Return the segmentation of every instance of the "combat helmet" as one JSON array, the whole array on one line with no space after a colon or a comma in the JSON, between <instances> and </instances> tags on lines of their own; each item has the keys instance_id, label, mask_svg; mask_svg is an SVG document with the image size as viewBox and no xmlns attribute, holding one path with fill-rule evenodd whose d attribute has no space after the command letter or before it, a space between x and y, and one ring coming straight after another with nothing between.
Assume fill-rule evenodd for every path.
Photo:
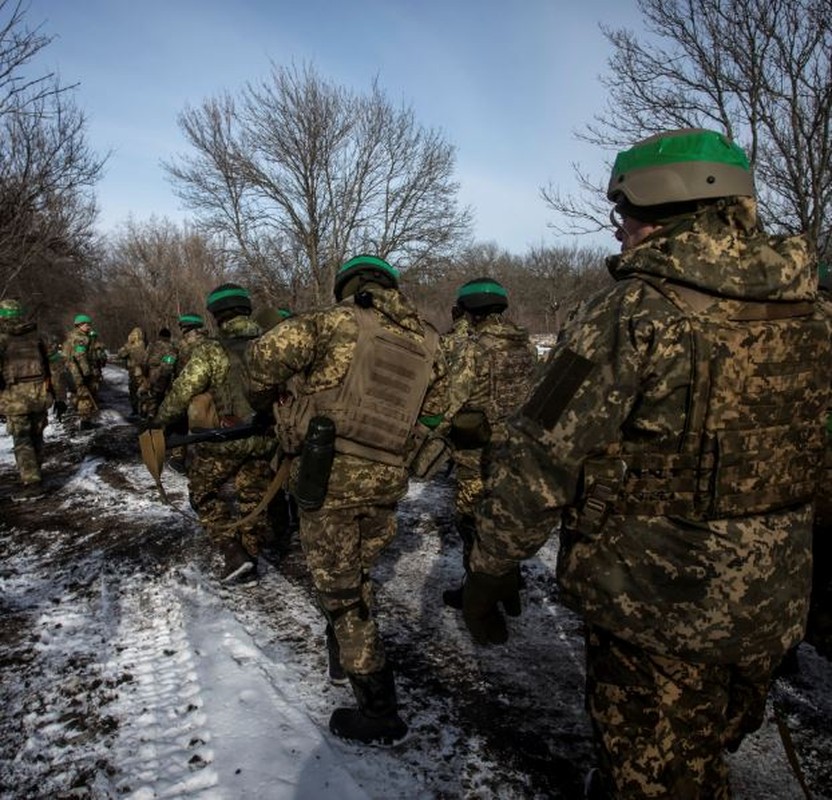
<instances>
[{"instance_id":1,"label":"combat helmet","mask_svg":"<svg viewBox=\"0 0 832 800\"><path fill-rule=\"evenodd\" d=\"M664 132L639 141L627 150L619 152L614 163L606 195L620 212L646 221L657 220L696 206L697 201L734 196L756 196L747 155L742 148L722 134L709 130L691 128ZM645 214L644 208L652 209Z\"/></svg>"},{"instance_id":2,"label":"combat helmet","mask_svg":"<svg viewBox=\"0 0 832 800\"><path fill-rule=\"evenodd\" d=\"M23 316L24 310L22 305L19 300L13 299L4 299L0 301L0 320L17 320Z\"/></svg>"},{"instance_id":3,"label":"combat helmet","mask_svg":"<svg viewBox=\"0 0 832 800\"><path fill-rule=\"evenodd\" d=\"M364 283L375 283L386 288L398 288L399 272L383 259L375 256L363 254L354 257L340 267L335 277L334 292L336 300L340 302L344 298L356 293Z\"/></svg>"},{"instance_id":4,"label":"combat helmet","mask_svg":"<svg viewBox=\"0 0 832 800\"><path fill-rule=\"evenodd\" d=\"M223 283L210 292L206 300L206 306L209 312L216 318L241 315L250 316L252 309L252 305L249 292L238 284L232 283Z\"/></svg>"},{"instance_id":5,"label":"combat helmet","mask_svg":"<svg viewBox=\"0 0 832 800\"><path fill-rule=\"evenodd\" d=\"M481 277L467 282L460 287L457 293L457 305L465 311L477 315L503 312L508 306L508 295L506 289L497 281L488 277Z\"/></svg>"},{"instance_id":6,"label":"combat helmet","mask_svg":"<svg viewBox=\"0 0 832 800\"><path fill-rule=\"evenodd\" d=\"M184 332L205 327L204 326L204 321L201 315L194 313L183 313L178 318L178 325L181 331Z\"/></svg>"}]
</instances>

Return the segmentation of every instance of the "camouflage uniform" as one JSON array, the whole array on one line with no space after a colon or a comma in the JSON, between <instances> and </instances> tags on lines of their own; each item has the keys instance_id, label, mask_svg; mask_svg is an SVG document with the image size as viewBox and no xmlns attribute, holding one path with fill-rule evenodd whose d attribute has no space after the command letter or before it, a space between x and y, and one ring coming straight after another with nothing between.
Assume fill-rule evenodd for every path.
<instances>
[{"instance_id":1,"label":"camouflage uniform","mask_svg":"<svg viewBox=\"0 0 832 800\"><path fill-rule=\"evenodd\" d=\"M139 392L140 402L140 411L143 416L151 418L155 415L173 379L177 357L177 347L171 342L169 337L160 337L148 346L144 363L142 385Z\"/></svg>"},{"instance_id":2,"label":"camouflage uniform","mask_svg":"<svg viewBox=\"0 0 832 800\"><path fill-rule=\"evenodd\" d=\"M47 424L48 412L53 400L50 388L50 373L45 344L37 333L36 323L21 320L19 306L13 301L4 301L0 311L0 412L6 419L7 430L13 441L14 453L20 479L25 487L40 486L43 445L43 432Z\"/></svg>"},{"instance_id":3,"label":"camouflage uniform","mask_svg":"<svg viewBox=\"0 0 832 800\"><path fill-rule=\"evenodd\" d=\"M126 367L128 374L128 388L131 407L133 415L139 415L139 391L142 383L144 364L147 355L147 351L144 333L140 327L135 327L129 332L126 342L118 351L117 357L126 362Z\"/></svg>"},{"instance_id":4,"label":"camouflage uniform","mask_svg":"<svg viewBox=\"0 0 832 800\"><path fill-rule=\"evenodd\" d=\"M472 571L490 576L506 575L518 560L533 555L563 518L558 574L563 602L582 613L588 623L587 698L603 767L618 797L728 798L729 792L722 748L737 748L744 733L759 727L773 664L802 636L810 581L811 491L823 441L815 421L828 400L824 377L830 360L829 332L813 304L814 282L803 239L773 239L757 231L755 201L744 197L684 215L608 263L617 285L591 299L562 333L554 353L529 400L510 423L507 445L493 453L489 492L478 519L480 539L471 556ZM725 313L743 340L741 348L725 353L698 326ZM725 430L708 431L702 403L721 410ZM736 371L732 380L708 375L708 363ZM711 377L723 395L707 396ZM480 613L473 603L466 596L466 613Z\"/></svg>"},{"instance_id":5,"label":"camouflage uniform","mask_svg":"<svg viewBox=\"0 0 832 800\"><path fill-rule=\"evenodd\" d=\"M62 349L65 361L66 372L68 376L72 392L72 403L82 425L88 424L97 407L90 388L94 382L94 373L90 358L90 336L77 325L68 333Z\"/></svg>"},{"instance_id":6,"label":"camouflage uniform","mask_svg":"<svg viewBox=\"0 0 832 800\"><path fill-rule=\"evenodd\" d=\"M300 538L322 608L332 622L341 650L341 662L348 673L362 674L375 673L385 666L385 655L373 613L373 596L370 572L383 550L392 542L396 532L396 503L406 494L408 475L406 466L384 463L339 451L337 446L324 505L316 511L300 510ZM291 317L262 336L248 348L249 375L255 397L272 401L280 388L296 375L305 375L299 391L305 396L314 396L317 392L339 386L346 378L358 338L355 305L351 297L330 308ZM395 289L373 287L373 307L382 326L421 343L425 337L425 326L409 301ZM445 360L437 353L421 414L442 414L446 406ZM294 487L299 459L295 459L290 485Z\"/></svg>"},{"instance_id":7,"label":"camouflage uniform","mask_svg":"<svg viewBox=\"0 0 832 800\"><path fill-rule=\"evenodd\" d=\"M275 439L264 435L222 443L201 443L194 446L196 454L188 473L191 499L203 527L220 550L229 542L240 541L251 556L257 556L261 536L267 523L263 515L235 531L225 531L224 527L236 520L238 515L244 516L256 506L267 490L273 474L270 463L275 450ZM185 367L174 381L153 420L154 425L167 426L188 414L198 396L210 394L216 408L223 414L231 378L241 379L232 375L231 360L222 342L252 339L260 334L260 328L245 316L236 316L220 325L219 339L205 338L192 351ZM221 490L229 482L234 482L235 496L232 501L222 496ZM224 427L240 424L248 420L223 418L218 421Z\"/></svg>"},{"instance_id":8,"label":"camouflage uniform","mask_svg":"<svg viewBox=\"0 0 832 800\"><path fill-rule=\"evenodd\" d=\"M813 528L813 568L812 593L806 639L826 658L832 660L832 494L829 489L832 484L832 403L827 412L827 435L825 473L815 504L815 514ZM823 266L827 269L821 287L821 306L828 319L832 322L832 287L830 281L828 264Z\"/></svg>"},{"instance_id":9,"label":"camouflage uniform","mask_svg":"<svg viewBox=\"0 0 832 800\"><path fill-rule=\"evenodd\" d=\"M399 715L392 667L387 661L373 611L372 567L396 534L396 504L407 492L408 468L418 446L440 421L446 406L445 366L436 332L424 324L413 305L398 290L398 272L382 258L360 254L342 265L335 276L334 290L337 306L287 319L249 347L248 358L253 403L261 408L274 402L279 443L287 453L302 453L292 466L291 485L300 511L300 539L327 624L326 632L330 679L334 682L350 681L358 708L336 707L329 720L330 731L338 737L369 743L392 743L403 739L409 728ZM290 402L280 394L290 381L293 397Z\"/></svg>"},{"instance_id":10,"label":"camouflage uniform","mask_svg":"<svg viewBox=\"0 0 832 800\"><path fill-rule=\"evenodd\" d=\"M469 327L469 334L464 341L454 331L454 339L445 343L450 375L450 439L455 445L451 455L455 468L455 524L463 542L463 564L467 573L470 554L476 535L475 511L483 495L485 438L497 443L505 437L505 420L524 400L531 386L537 360L527 332L502 316L500 311L476 317ZM461 609L462 594L460 588L443 594L445 603ZM475 437L478 441L466 442L470 425L464 421L474 419L478 433Z\"/></svg>"},{"instance_id":11,"label":"camouflage uniform","mask_svg":"<svg viewBox=\"0 0 832 800\"><path fill-rule=\"evenodd\" d=\"M97 331L91 329L90 334L90 355L89 359L93 372L93 382L90 388L94 397L97 397L103 378L103 370L106 365L108 358L106 346L100 340Z\"/></svg>"}]
</instances>

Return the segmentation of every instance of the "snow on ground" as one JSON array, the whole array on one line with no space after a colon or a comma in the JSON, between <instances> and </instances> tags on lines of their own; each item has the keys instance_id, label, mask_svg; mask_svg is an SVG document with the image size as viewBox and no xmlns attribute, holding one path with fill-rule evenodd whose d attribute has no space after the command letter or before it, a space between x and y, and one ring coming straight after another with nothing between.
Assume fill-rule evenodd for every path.
<instances>
[{"instance_id":1,"label":"snow on ground","mask_svg":"<svg viewBox=\"0 0 832 800\"><path fill-rule=\"evenodd\" d=\"M510 621L510 643L486 649L472 644L458 613L442 606L440 592L460 579L461 553L450 523L451 484L443 477L429 484L414 482L399 512L400 536L376 570L380 624L396 671L402 712L412 728L407 740L392 748L361 747L332 738L326 723L333 708L354 702L348 689L327 682L323 630L297 543L280 566L267 565L257 586L229 589L214 580L212 553L188 505L185 479L168 471L162 476L172 505L163 504L139 459L133 430L126 421L125 371L108 367L98 429L81 433L53 424L48 427L45 471L52 489L42 501L15 502L8 498L15 477L10 439L0 434L0 595L3 635L0 639L0 798L258 798L328 800L380 798L579 798L582 775L593 765L591 735L584 711L581 621L557 602L554 540L525 565L524 614ZM782 725L815 798L832 797L832 667L803 644L798 675L776 682L764 728L729 759L736 798L803 798L777 727Z\"/></svg>"}]
</instances>

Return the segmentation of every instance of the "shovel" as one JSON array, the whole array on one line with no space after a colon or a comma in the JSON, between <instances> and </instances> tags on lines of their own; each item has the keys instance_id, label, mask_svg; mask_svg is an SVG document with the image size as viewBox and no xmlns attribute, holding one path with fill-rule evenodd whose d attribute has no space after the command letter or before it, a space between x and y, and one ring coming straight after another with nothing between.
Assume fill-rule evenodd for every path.
<instances>
[{"instance_id":1,"label":"shovel","mask_svg":"<svg viewBox=\"0 0 832 800\"><path fill-rule=\"evenodd\" d=\"M161 481L161 474L163 469L165 457L165 437L162 429L149 429L139 434L138 438L143 461L154 480L163 503L170 504Z\"/></svg>"}]
</instances>

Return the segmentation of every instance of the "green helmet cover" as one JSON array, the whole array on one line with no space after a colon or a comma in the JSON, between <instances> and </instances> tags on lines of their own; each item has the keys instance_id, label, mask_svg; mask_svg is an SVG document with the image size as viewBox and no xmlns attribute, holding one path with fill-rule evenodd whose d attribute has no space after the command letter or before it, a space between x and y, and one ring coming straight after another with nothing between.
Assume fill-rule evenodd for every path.
<instances>
[{"instance_id":1,"label":"green helmet cover","mask_svg":"<svg viewBox=\"0 0 832 800\"><path fill-rule=\"evenodd\" d=\"M466 311L474 313L493 311L501 311L508 307L508 294L505 288L496 280L486 277L482 277L470 281L462 285L457 291L457 304Z\"/></svg>"},{"instance_id":2,"label":"green helmet cover","mask_svg":"<svg viewBox=\"0 0 832 800\"><path fill-rule=\"evenodd\" d=\"M340 267L335 277L334 290L336 300L341 301L344 295L344 290L348 282L355 276L366 274L368 279L390 288L398 288L399 272L383 259L375 256L367 255L358 255L348 261Z\"/></svg>"},{"instance_id":3,"label":"green helmet cover","mask_svg":"<svg viewBox=\"0 0 832 800\"><path fill-rule=\"evenodd\" d=\"M233 283L225 283L214 289L208 296L206 300L206 306L213 315L232 309L240 309L250 315L252 308L250 294L245 288Z\"/></svg>"},{"instance_id":4,"label":"green helmet cover","mask_svg":"<svg viewBox=\"0 0 832 800\"><path fill-rule=\"evenodd\" d=\"M73 324L78 325L86 323L91 324L92 320L90 316L83 313L79 313L74 317Z\"/></svg>"},{"instance_id":5,"label":"green helmet cover","mask_svg":"<svg viewBox=\"0 0 832 800\"><path fill-rule=\"evenodd\" d=\"M20 302L14 299L5 299L0 301L0 319L13 319L20 318L23 314L23 308Z\"/></svg>"},{"instance_id":6,"label":"green helmet cover","mask_svg":"<svg viewBox=\"0 0 832 800\"><path fill-rule=\"evenodd\" d=\"M187 313L179 316L178 321L179 326L184 329L193 328L200 328L204 326L204 321L201 315L193 313Z\"/></svg>"},{"instance_id":7,"label":"green helmet cover","mask_svg":"<svg viewBox=\"0 0 832 800\"><path fill-rule=\"evenodd\" d=\"M607 191L607 198L615 203L624 198L634 206L648 206L730 196L754 196L755 192L748 159L743 149L721 133L703 129L683 129L661 133L638 142L629 149L621 152L616 157Z\"/></svg>"}]
</instances>

